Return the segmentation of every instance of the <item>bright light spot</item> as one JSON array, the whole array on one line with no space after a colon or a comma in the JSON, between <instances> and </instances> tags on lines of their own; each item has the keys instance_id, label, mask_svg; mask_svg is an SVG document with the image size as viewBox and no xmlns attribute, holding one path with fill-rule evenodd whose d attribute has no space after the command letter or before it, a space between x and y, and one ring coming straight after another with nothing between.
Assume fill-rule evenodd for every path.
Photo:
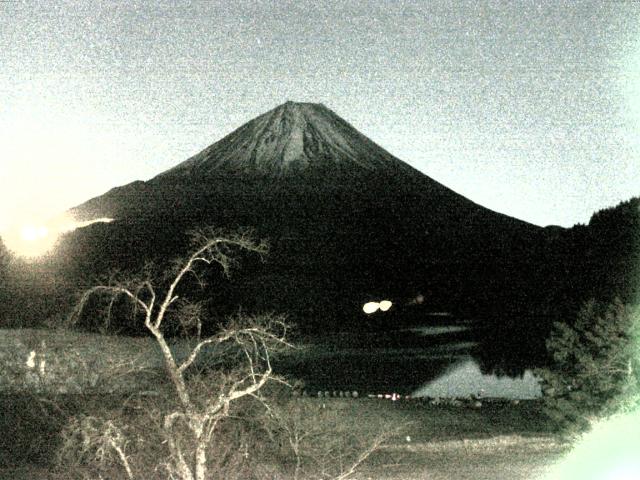
<instances>
[{"instance_id":1,"label":"bright light spot","mask_svg":"<svg viewBox=\"0 0 640 480\"><path fill-rule=\"evenodd\" d=\"M388 311L391 307L392 306L392 302L387 300L384 300L379 303L379 309L384 312Z\"/></svg>"},{"instance_id":2,"label":"bright light spot","mask_svg":"<svg viewBox=\"0 0 640 480\"><path fill-rule=\"evenodd\" d=\"M113 219L107 218L101 218L89 221L78 222L66 214L44 221L31 220L26 222L20 227L9 228L2 234L2 238L7 248L19 256L27 258L36 258L44 255L52 249L62 234L84 227L94 223L107 223L113 221Z\"/></svg>"},{"instance_id":3,"label":"bright light spot","mask_svg":"<svg viewBox=\"0 0 640 480\"><path fill-rule=\"evenodd\" d=\"M34 368L35 366L35 357L36 353L35 351L31 351L27 360L26 364L28 368Z\"/></svg>"},{"instance_id":4,"label":"bright light spot","mask_svg":"<svg viewBox=\"0 0 640 480\"><path fill-rule=\"evenodd\" d=\"M379 302L369 302L363 305L363 311L367 314L371 314L379 310L385 312L391 308L392 302L385 300Z\"/></svg>"},{"instance_id":5,"label":"bright light spot","mask_svg":"<svg viewBox=\"0 0 640 480\"><path fill-rule=\"evenodd\" d=\"M32 89L37 83L27 82L24 89L15 95L3 96L0 111L0 175L2 186L0 190L0 229L2 236L10 228L20 229L24 222L47 219L106 191L115 185L122 185L136 178L149 178L157 168L151 165L150 159L167 157L167 155L149 150L149 145L157 144L160 131L150 124L152 130L131 129L118 122L113 121L111 113L105 110L103 105L91 105L85 101L81 106L70 103L59 103L55 95L41 95ZM146 123L149 119L139 118Z\"/></svg>"},{"instance_id":6,"label":"bright light spot","mask_svg":"<svg viewBox=\"0 0 640 480\"><path fill-rule=\"evenodd\" d=\"M632 463L617 466L607 473L603 480L638 480L640 477L640 462L635 464L630 464Z\"/></svg>"},{"instance_id":7,"label":"bright light spot","mask_svg":"<svg viewBox=\"0 0 640 480\"><path fill-rule=\"evenodd\" d=\"M380 304L377 302L369 302L363 305L363 311L367 314L371 314L375 312L380 308Z\"/></svg>"},{"instance_id":8,"label":"bright light spot","mask_svg":"<svg viewBox=\"0 0 640 480\"><path fill-rule=\"evenodd\" d=\"M45 238L48 234L48 230L45 226L25 225L21 231L21 235L22 239L28 242L34 242L40 239Z\"/></svg>"},{"instance_id":9,"label":"bright light spot","mask_svg":"<svg viewBox=\"0 0 640 480\"><path fill-rule=\"evenodd\" d=\"M629 414L616 416L595 426L592 431L584 435L576 446L560 464L556 466L547 480L636 480L640 478L640 459L638 453L640 446L640 411Z\"/></svg>"}]
</instances>

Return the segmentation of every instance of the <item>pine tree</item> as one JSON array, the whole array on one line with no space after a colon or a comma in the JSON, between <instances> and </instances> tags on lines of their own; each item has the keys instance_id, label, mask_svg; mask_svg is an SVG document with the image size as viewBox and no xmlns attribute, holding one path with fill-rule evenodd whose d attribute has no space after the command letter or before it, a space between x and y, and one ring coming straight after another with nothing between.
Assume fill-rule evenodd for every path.
<instances>
[{"instance_id":1,"label":"pine tree","mask_svg":"<svg viewBox=\"0 0 640 480\"><path fill-rule=\"evenodd\" d=\"M573 324L557 322L547 343L547 348L552 358L551 366L538 371L541 382L545 412L555 425L566 431L587 429L596 418L624 409L630 409L638 406L638 390L640 370L638 352L638 322L630 307L617 300L609 304L592 300L584 304Z\"/></svg>"}]
</instances>

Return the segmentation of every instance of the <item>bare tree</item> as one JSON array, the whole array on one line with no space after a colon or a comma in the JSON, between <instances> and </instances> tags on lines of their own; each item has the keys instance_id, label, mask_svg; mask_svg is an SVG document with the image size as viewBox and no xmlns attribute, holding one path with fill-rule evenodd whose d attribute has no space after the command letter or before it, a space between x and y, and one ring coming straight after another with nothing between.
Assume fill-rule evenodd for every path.
<instances>
[{"instance_id":1,"label":"bare tree","mask_svg":"<svg viewBox=\"0 0 640 480\"><path fill-rule=\"evenodd\" d=\"M363 423L361 413L351 409L354 407L342 402L327 405L303 399L274 403L267 410L264 417L265 428L274 442L282 444L285 456L293 460L292 480L346 480L352 477L369 458L389 441L400 434L408 425L404 424L398 425L385 418L369 418Z\"/></svg>"},{"instance_id":2,"label":"bare tree","mask_svg":"<svg viewBox=\"0 0 640 480\"><path fill-rule=\"evenodd\" d=\"M193 254L175 264L163 289L148 275L141 278L107 282L103 285L97 285L84 292L72 317L75 323L89 302L96 297L107 304L107 320L116 299L126 297L144 318L144 325L159 345L170 384L177 397L176 408L165 413L162 426L170 455L165 465L170 477L182 480L202 480L211 478L208 468L208 447L221 421L229 415L231 404L244 397L257 397L258 391L270 380L275 378L271 363L271 356L274 351L289 346L286 339L287 327L283 317L276 315L249 316L237 315L215 335L205 338L200 337L202 329L201 310L199 306L179 297L178 289L188 276L194 276L200 282L201 269L217 264L226 275L233 264L233 251L239 249L263 255L268 251L265 241L256 242L247 231L229 235L209 228L193 233ZM219 372L217 385L205 397L192 395L187 373L196 366L203 353L210 357L233 355L242 367ZM183 328L194 332L194 339L183 358L179 358L167 342L167 320L170 311L180 321ZM117 454L130 479L134 477L123 448L119 447Z\"/></svg>"}]
</instances>

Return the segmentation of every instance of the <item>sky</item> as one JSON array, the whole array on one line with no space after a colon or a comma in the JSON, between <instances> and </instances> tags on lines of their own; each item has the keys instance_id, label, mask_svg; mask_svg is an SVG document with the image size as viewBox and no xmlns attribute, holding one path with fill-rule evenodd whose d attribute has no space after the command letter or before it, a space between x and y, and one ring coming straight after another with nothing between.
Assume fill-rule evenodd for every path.
<instances>
[{"instance_id":1,"label":"sky","mask_svg":"<svg viewBox=\"0 0 640 480\"><path fill-rule=\"evenodd\" d=\"M640 194L640 2L635 0L561 1L386 1L350 2L264 1L0 0L0 230L62 211L115 187L139 179L145 180L181 162L261 113L289 100L322 103L400 159L479 204L538 225L586 223L593 212Z\"/></svg>"}]
</instances>

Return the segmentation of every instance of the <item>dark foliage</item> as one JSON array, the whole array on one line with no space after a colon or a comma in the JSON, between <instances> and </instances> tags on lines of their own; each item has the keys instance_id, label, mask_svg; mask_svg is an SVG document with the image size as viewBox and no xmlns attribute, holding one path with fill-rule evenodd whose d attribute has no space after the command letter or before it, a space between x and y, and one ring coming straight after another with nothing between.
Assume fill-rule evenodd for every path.
<instances>
[{"instance_id":1,"label":"dark foliage","mask_svg":"<svg viewBox=\"0 0 640 480\"><path fill-rule=\"evenodd\" d=\"M183 253L186 247L185 231L200 225L211 224L232 230L243 225L255 226L257 235L268 238L272 247L267 264L249 260L229 285L212 287L205 296L233 311L241 304L248 309L272 309L288 311L301 329L310 331L360 326L359 307L371 297L389 296L399 304L418 291L428 295L430 308L477 311L511 297L521 298L510 303L520 303L534 295L535 289L530 287L531 281L540 282L533 266L540 263L544 248L536 246L540 229L515 220L483 210L441 186L437 190L426 180L389 179L382 184L377 177L364 175L356 180L333 181L330 185L318 185L298 179L240 178L214 179L202 184L148 185L132 192L116 214L124 219L107 225L95 225L67 237L59 253L63 275L92 276L114 269L135 271L146 261L164 262Z\"/></svg>"},{"instance_id":2,"label":"dark foliage","mask_svg":"<svg viewBox=\"0 0 640 480\"><path fill-rule=\"evenodd\" d=\"M584 264L585 268L584 277L592 279L591 289L601 297L608 298L618 296L626 303L636 302L640 297L640 196L611 208L602 210L594 214L591 219L588 228L589 232Z\"/></svg>"},{"instance_id":3,"label":"dark foliage","mask_svg":"<svg viewBox=\"0 0 640 480\"><path fill-rule=\"evenodd\" d=\"M10 299L9 291L8 289L10 280L9 279L9 253L0 236L0 324L2 326L3 318L6 314L7 304Z\"/></svg>"},{"instance_id":4,"label":"dark foliage","mask_svg":"<svg viewBox=\"0 0 640 480\"><path fill-rule=\"evenodd\" d=\"M614 207L602 210L593 215L588 226L578 225L567 231L559 238L558 251L560 258L564 259L563 266L559 268L559 276L563 279L561 288L557 291L554 300L568 300L577 313L579 305L591 298L609 302L618 297L625 303L637 302L640 289L640 198L633 198Z\"/></svg>"},{"instance_id":5,"label":"dark foliage","mask_svg":"<svg viewBox=\"0 0 640 480\"><path fill-rule=\"evenodd\" d=\"M82 409L96 404L96 399L91 399L87 396L69 395L64 396L56 395L38 395L27 393L20 394L12 392L0 394L0 429L3 433L0 437L0 468L4 468L28 463L46 465L51 463L56 449L60 442L59 434L67 422L68 418ZM108 402L103 394L97 402Z\"/></svg>"},{"instance_id":6,"label":"dark foliage","mask_svg":"<svg viewBox=\"0 0 640 480\"><path fill-rule=\"evenodd\" d=\"M636 349L636 337L637 321L631 308L618 300L609 304L590 300L583 306L573 323L557 322L546 345L553 360L551 366L538 372L541 377L546 413L561 430L586 429L592 420L605 413L613 413L637 385L640 372Z\"/></svg>"}]
</instances>

